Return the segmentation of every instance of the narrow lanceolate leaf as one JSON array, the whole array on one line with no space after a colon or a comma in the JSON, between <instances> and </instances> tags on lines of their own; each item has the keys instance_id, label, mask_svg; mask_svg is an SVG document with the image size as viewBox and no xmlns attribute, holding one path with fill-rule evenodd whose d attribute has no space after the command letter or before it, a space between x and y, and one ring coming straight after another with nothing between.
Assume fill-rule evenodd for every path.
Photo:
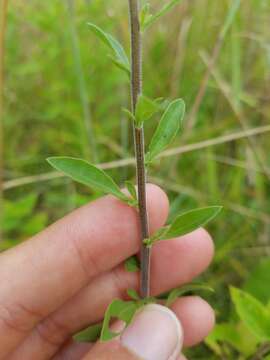
<instances>
[{"instance_id":1,"label":"narrow lanceolate leaf","mask_svg":"<svg viewBox=\"0 0 270 360\"><path fill-rule=\"evenodd\" d=\"M137 200L137 193L135 185L130 181L126 181L125 184L127 189L131 196L134 200Z\"/></svg>"},{"instance_id":2,"label":"narrow lanceolate leaf","mask_svg":"<svg viewBox=\"0 0 270 360\"><path fill-rule=\"evenodd\" d=\"M168 12L175 6L181 2L183 0L172 0L170 1L169 1L156 13L152 15L149 15L149 9L147 9L148 11L144 17L142 25L141 23L142 29L143 31L149 27L160 18Z\"/></svg>"},{"instance_id":3,"label":"narrow lanceolate leaf","mask_svg":"<svg viewBox=\"0 0 270 360\"><path fill-rule=\"evenodd\" d=\"M185 111L185 102L181 99L177 99L170 103L164 113L156 130L150 143L148 152L146 155L146 162L148 163L154 160L154 158L162 152L173 140L177 134L180 128L181 123L183 119Z\"/></svg>"},{"instance_id":4,"label":"narrow lanceolate leaf","mask_svg":"<svg viewBox=\"0 0 270 360\"><path fill-rule=\"evenodd\" d=\"M99 324L92 325L73 336L73 339L77 342L94 342L98 340L100 336L102 327L102 323L97 323Z\"/></svg>"},{"instance_id":5,"label":"narrow lanceolate leaf","mask_svg":"<svg viewBox=\"0 0 270 360\"><path fill-rule=\"evenodd\" d=\"M154 114L160 110L158 103L141 94L142 95L139 95L136 107L135 116L135 123L136 127L141 127L145 121L146 121L151 118Z\"/></svg>"},{"instance_id":6,"label":"narrow lanceolate leaf","mask_svg":"<svg viewBox=\"0 0 270 360\"><path fill-rule=\"evenodd\" d=\"M165 227L158 230L158 232L148 239L145 240L145 245L152 246L156 241L167 240L187 234L206 224L211 220L221 211L222 207L218 206L212 206L210 207L201 208L189 211L180 215L169 225Z\"/></svg>"},{"instance_id":7,"label":"narrow lanceolate leaf","mask_svg":"<svg viewBox=\"0 0 270 360\"><path fill-rule=\"evenodd\" d=\"M268 309L261 302L251 295L239 289L231 287L231 296L237 312L240 318L253 334L261 341L270 341L270 313Z\"/></svg>"},{"instance_id":8,"label":"narrow lanceolate leaf","mask_svg":"<svg viewBox=\"0 0 270 360\"><path fill-rule=\"evenodd\" d=\"M120 189L110 176L108 175L102 170L84 160L76 158L66 157L53 157L46 159L54 168L68 176L74 180L80 183L107 194L111 194L123 201L127 202L130 200L126 195L122 193Z\"/></svg>"},{"instance_id":9,"label":"narrow lanceolate leaf","mask_svg":"<svg viewBox=\"0 0 270 360\"><path fill-rule=\"evenodd\" d=\"M130 75L130 71L126 64L126 63L123 62L118 60L117 59L116 57L109 55L109 57L113 64L120 69L124 71L129 75Z\"/></svg>"},{"instance_id":10,"label":"narrow lanceolate leaf","mask_svg":"<svg viewBox=\"0 0 270 360\"><path fill-rule=\"evenodd\" d=\"M185 294L191 292L202 291L207 291L214 292L213 288L210 287L210 286L203 284L190 284L188 285L182 286L182 287L171 290L167 298L166 305L168 307L170 307L175 301L178 298Z\"/></svg>"},{"instance_id":11,"label":"narrow lanceolate leaf","mask_svg":"<svg viewBox=\"0 0 270 360\"><path fill-rule=\"evenodd\" d=\"M124 266L125 266L125 270L129 272L138 272L140 270L140 266L138 258L135 255L131 257L126 260Z\"/></svg>"},{"instance_id":12,"label":"narrow lanceolate leaf","mask_svg":"<svg viewBox=\"0 0 270 360\"><path fill-rule=\"evenodd\" d=\"M123 108L121 109L124 114L131 120L135 122L136 119L135 118L134 114L129 110L125 108Z\"/></svg>"},{"instance_id":13,"label":"narrow lanceolate leaf","mask_svg":"<svg viewBox=\"0 0 270 360\"><path fill-rule=\"evenodd\" d=\"M178 216L169 227L167 232L162 236L161 240L169 239L172 238L184 235L193 231L200 227L204 226L216 216L221 211L222 207L220 206L212 206L210 207L200 208L193 210L189 211Z\"/></svg>"},{"instance_id":14,"label":"narrow lanceolate leaf","mask_svg":"<svg viewBox=\"0 0 270 360\"><path fill-rule=\"evenodd\" d=\"M100 341L108 341L120 335L120 333L111 332L110 328L111 320L115 318L121 320L125 323L125 326L128 326L132 320L136 312L141 305L134 301L127 301L127 302L117 299L112 301L112 302L108 307L105 313L101 334Z\"/></svg>"},{"instance_id":15,"label":"narrow lanceolate leaf","mask_svg":"<svg viewBox=\"0 0 270 360\"><path fill-rule=\"evenodd\" d=\"M152 15L150 13L150 6L149 2L146 2L142 7L140 14L140 23L141 29L144 29L146 22L149 20Z\"/></svg>"},{"instance_id":16,"label":"narrow lanceolate leaf","mask_svg":"<svg viewBox=\"0 0 270 360\"><path fill-rule=\"evenodd\" d=\"M96 25L92 23L88 23L89 26L93 33L106 45L113 51L114 55L112 59L115 64L122 69L129 73L130 73L130 67L129 60L122 45L112 36L104 31Z\"/></svg>"}]
</instances>

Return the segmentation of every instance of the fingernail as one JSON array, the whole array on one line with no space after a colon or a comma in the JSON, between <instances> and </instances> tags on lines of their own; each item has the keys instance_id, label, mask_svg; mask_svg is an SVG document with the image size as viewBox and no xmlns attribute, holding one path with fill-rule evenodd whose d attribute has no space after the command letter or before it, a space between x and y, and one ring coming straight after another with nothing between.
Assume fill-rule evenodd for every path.
<instances>
[{"instance_id":1,"label":"fingernail","mask_svg":"<svg viewBox=\"0 0 270 360\"><path fill-rule=\"evenodd\" d=\"M156 304L149 304L136 314L133 321L122 334L121 339L121 343L130 351L143 360L175 360L180 353L183 342L183 332L181 324L174 313L166 307Z\"/></svg>"}]
</instances>

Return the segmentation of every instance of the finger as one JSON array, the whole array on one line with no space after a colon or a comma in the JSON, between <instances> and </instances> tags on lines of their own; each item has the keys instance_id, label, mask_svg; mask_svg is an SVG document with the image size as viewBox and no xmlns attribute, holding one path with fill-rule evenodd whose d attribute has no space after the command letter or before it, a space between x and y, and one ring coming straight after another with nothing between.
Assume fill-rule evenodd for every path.
<instances>
[{"instance_id":1,"label":"finger","mask_svg":"<svg viewBox=\"0 0 270 360\"><path fill-rule=\"evenodd\" d=\"M88 343L80 343L78 344L74 343L69 345L59 352L52 360L76 360L80 359L84 356L88 355L89 356L90 349L93 348L93 345ZM178 360L187 360L187 359L184 355L180 355L177 359ZM132 354L128 353L127 355L128 357ZM124 354L126 354L125 351Z\"/></svg>"},{"instance_id":2,"label":"finger","mask_svg":"<svg viewBox=\"0 0 270 360\"><path fill-rule=\"evenodd\" d=\"M111 196L107 196L75 211L49 228L33 239L12 250L1 255L0 270L0 277L5 280L0 289L0 337L1 341L0 358L9 353L29 332L41 319L56 309L88 283L91 278L114 267L125 259L139 250L139 229L138 218L136 210L122 203ZM150 221L150 227L152 231L162 225L166 219L168 208L168 201L166 195L157 187L149 184L147 192Z\"/></svg>"},{"instance_id":3,"label":"finger","mask_svg":"<svg viewBox=\"0 0 270 360\"><path fill-rule=\"evenodd\" d=\"M93 345L88 343L76 343L73 341L71 341L59 351L56 356L54 356L52 360L78 360L82 358L89 352Z\"/></svg>"},{"instance_id":4,"label":"finger","mask_svg":"<svg viewBox=\"0 0 270 360\"><path fill-rule=\"evenodd\" d=\"M46 319L34 329L30 336L26 339L23 345L19 350L19 354L24 353L29 357L35 348L35 353L47 352L52 356L60 345L66 341L71 335L86 327L90 324L102 320L105 311L109 303L115 298L127 298L126 290L129 288L134 288L138 290L139 282L138 273L128 273L122 265L111 271L103 274L94 279L90 284L83 289L60 309ZM152 295L156 295L187 282L189 282L209 265L213 255L213 243L211 238L207 232L201 228L192 233L180 238L166 242L166 247L160 243L153 248L152 265Z\"/></svg>"},{"instance_id":5,"label":"finger","mask_svg":"<svg viewBox=\"0 0 270 360\"><path fill-rule=\"evenodd\" d=\"M151 295L157 295L173 288L189 282L207 268L213 257L213 242L209 234L203 229L198 229L192 233L171 241L157 244L153 249L151 269ZM83 289L63 307L53 315L55 321L67 328L68 324L72 324L70 331L76 331L90 324L102 320L105 311L110 302L115 298L127 298L127 289L131 288L139 290L139 274L127 272L122 265L109 272L101 275L93 280L88 286ZM70 314L77 314L74 316L70 316Z\"/></svg>"},{"instance_id":6,"label":"finger","mask_svg":"<svg viewBox=\"0 0 270 360\"><path fill-rule=\"evenodd\" d=\"M138 289L139 282L138 273L128 273L122 265L111 271L103 274L96 278L60 309L46 319L34 329L30 336L26 340L18 353L24 352L29 356L35 350L36 354L46 351L52 356L56 352L58 347L63 343L74 333L91 324L102 320L105 310L113 298L127 298L126 289L131 288ZM209 265L213 255L213 243L211 238L207 232L201 228L196 231L180 238L166 242L166 247L161 243L155 246L153 250L152 263L152 296L166 291L185 282L189 282Z\"/></svg>"},{"instance_id":7,"label":"finger","mask_svg":"<svg viewBox=\"0 0 270 360\"><path fill-rule=\"evenodd\" d=\"M173 240L158 242L153 248L152 264L151 265L154 276L154 281L152 282L151 291L154 295L172 288L189 282L205 270L209 265L212 260L214 253L214 247L212 239L208 232L205 229L201 228L193 232Z\"/></svg>"},{"instance_id":8,"label":"finger","mask_svg":"<svg viewBox=\"0 0 270 360\"><path fill-rule=\"evenodd\" d=\"M182 347L183 335L181 324L172 311L167 308L160 305L152 304L147 306L139 312L138 312L133 321L123 333L120 339L106 343L99 343L85 356L84 360L131 360L176 360L179 356Z\"/></svg>"},{"instance_id":9,"label":"finger","mask_svg":"<svg viewBox=\"0 0 270 360\"><path fill-rule=\"evenodd\" d=\"M89 354L90 350L93 346L93 344L85 343L72 343L67 346L58 353L52 360L76 360L80 359L88 354L88 356L90 356ZM180 355L177 359L178 360L187 360L187 359L184 355Z\"/></svg>"},{"instance_id":10,"label":"finger","mask_svg":"<svg viewBox=\"0 0 270 360\"><path fill-rule=\"evenodd\" d=\"M207 302L201 298L196 296L187 296L179 299L173 304L172 309L180 320L182 325L184 329L184 346L189 347L197 344L201 342L212 330L214 326L215 322L215 315L213 310Z\"/></svg>"}]
</instances>

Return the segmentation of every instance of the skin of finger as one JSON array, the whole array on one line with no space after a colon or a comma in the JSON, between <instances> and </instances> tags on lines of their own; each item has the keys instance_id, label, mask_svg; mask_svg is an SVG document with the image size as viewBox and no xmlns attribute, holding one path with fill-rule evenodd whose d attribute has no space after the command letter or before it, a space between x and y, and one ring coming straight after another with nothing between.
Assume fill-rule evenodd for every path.
<instances>
[{"instance_id":1,"label":"skin of finger","mask_svg":"<svg viewBox=\"0 0 270 360\"><path fill-rule=\"evenodd\" d=\"M151 294L156 294L169 289L189 282L207 268L213 259L214 253L214 247L212 239L208 232L205 229L201 228L193 232L179 238L167 241L162 241L158 243L153 247L152 254L151 268L154 275L154 281L152 281L151 290Z\"/></svg>"},{"instance_id":2,"label":"skin of finger","mask_svg":"<svg viewBox=\"0 0 270 360\"><path fill-rule=\"evenodd\" d=\"M82 359L86 359L114 360L118 359L123 360L142 360L140 358L126 348L119 342L119 338L115 338L117 339L107 342L102 342L98 341L91 349L89 353ZM112 330L116 332L120 332L123 328L124 324L120 321L116 321L112 326ZM179 360L185 360L181 356Z\"/></svg>"},{"instance_id":3,"label":"skin of finger","mask_svg":"<svg viewBox=\"0 0 270 360\"><path fill-rule=\"evenodd\" d=\"M128 257L138 252L140 245L139 223L136 211L111 196L107 196L77 210L55 224L33 239L1 256L0 275L6 279L5 284L0 290L0 301L4 310L0 312L0 337L1 341L0 358L9 353L26 337L29 332L41 319L58 308L91 280L95 276L110 269L123 261ZM154 185L147 185L147 191L150 232L154 231L164 224L168 213L168 200L166 194L158 187ZM50 338L51 332L45 327L41 326L38 331L39 337L44 339L55 350L59 342ZM4 309L12 316L9 320L11 326L6 325ZM24 269L18 273L17 268Z\"/></svg>"},{"instance_id":4,"label":"skin of finger","mask_svg":"<svg viewBox=\"0 0 270 360\"><path fill-rule=\"evenodd\" d=\"M182 325L184 329L184 346L189 347L193 346L201 342L212 330L215 324L215 315L213 310L207 302L201 298L197 296L187 296L179 299L173 304L172 309L180 320Z\"/></svg>"},{"instance_id":5,"label":"skin of finger","mask_svg":"<svg viewBox=\"0 0 270 360\"><path fill-rule=\"evenodd\" d=\"M52 355L56 348L51 345L52 340L57 344L65 341L67 337L92 323L95 323L101 320L108 305L113 298L127 298L126 289L131 288L135 288L138 290L139 281L137 273L130 273L125 270L123 266L119 267L108 273L103 274L96 278L86 287L82 290L61 309L47 319L41 326L46 329L46 333L50 336L51 342L45 341L36 330L28 337L20 351L28 351L25 349L36 349L36 353L47 351ZM210 262L213 255L213 244L211 238L207 232L202 229L198 229L193 233L166 243L167 247L161 246L157 246L153 253L152 280L152 294L156 295L181 284L190 281L207 267ZM170 276L166 276L169 272ZM58 324L57 328L54 324Z\"/></svg>"},{"instance_id":6,"label":"skin of finger","mask_svg":"<svg viewBox=\"0 0 270 360\"><path fill-rule=\"evenodd\" d=\"M117 341L106 342L108 343L102 343L98 342L83 359L84 360L142 360L130 352L120 344L120 342L116 340Z\"/></svg>"},{"instance_id":7,"label":"skin of finger","mask_svg":"<svg viewBox=\"0 0 270 360\"><path fill-rule=\"evenodd\" d=\"M52 359L53 360L78 360L82 359L85 355L89 353L90 350L93 346L93 344L87 343L76 343L73 341L71 341L63 347Z\"/></svg>"},{"instance_id":8,"label":"skin of finger","mask_svg":"<svg viewBox=\"0 0 270 360\"><path fill-rule=\"evenodd\" d=\"M195 296L189 296L178 299L173 305L172 309L180 320L184 329L184 346L192 346L202 341L207 336L214 326L215 318L214 313L210 306L202 298ZM117 356L123 356L123 359L130 359L130 355L123 351L116 345L111 348L104 348L97 344L94 348L95 351L89 353L85 359L117 359ZM59 356L55 359L67 359L66 355L64 356ZM179 360L183 360L186 358L182 356Z\"/></svg>"},{"instance_id":9,"label":"skin of finger","mask_svg":"<svg viewBox=\"0 0 270 360\"><path fill-rule=\"evenodd\" d=\"M153 248L151 271L152 289L151 294L156 295L172 288L183 284L190 281L206 269L210 262L213 256L213 243L208 233L202 229L198 229L193 233L172 241L166 243L166 247L157 245L157 249ZM113 298L127 298L126 289L133 288L139 291L139 274L127 272L122 265L112 271L104 274L96 278L76 296L72 299L60 310L53 315L56 321L66 326L72 324L71 332L76 331L92 323L95 323L101 320L108 305Z\"/></svg>"},{"instance_id":10,"label":"skin of finger","mask_svg":"<svg viewBox=\"0 0 270 360\"><path fill-rule=\"evenodd\" d=\"M79 343L75 344L71 344L64 349L60 351L57 355L52 358L52 360L77 360L81 359L87 355L90 356L89 354L90 350L93 346L92 344L86 343ZM187 359L184 355L180 355L178 359L176 360L187 360Z\"/></svg>"}]
</instances>

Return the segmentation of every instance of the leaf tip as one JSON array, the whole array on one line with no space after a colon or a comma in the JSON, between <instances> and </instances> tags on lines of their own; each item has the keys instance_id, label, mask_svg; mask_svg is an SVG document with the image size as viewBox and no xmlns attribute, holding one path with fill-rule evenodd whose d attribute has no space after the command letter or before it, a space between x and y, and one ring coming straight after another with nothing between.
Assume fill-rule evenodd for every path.
<instances>
[{"instance_id":1,"label":"leaf tip","mask_svg":"<svg viewBox=\"0 0 270 360\"><path fill-rule=\"evenodd\" d=\"M51 156L53 157L48 157L46 160L51 166L57 169L57 167L60 161L71 159L74 159L69 157L63 156Z\"/></svg>"}]
</instances>

